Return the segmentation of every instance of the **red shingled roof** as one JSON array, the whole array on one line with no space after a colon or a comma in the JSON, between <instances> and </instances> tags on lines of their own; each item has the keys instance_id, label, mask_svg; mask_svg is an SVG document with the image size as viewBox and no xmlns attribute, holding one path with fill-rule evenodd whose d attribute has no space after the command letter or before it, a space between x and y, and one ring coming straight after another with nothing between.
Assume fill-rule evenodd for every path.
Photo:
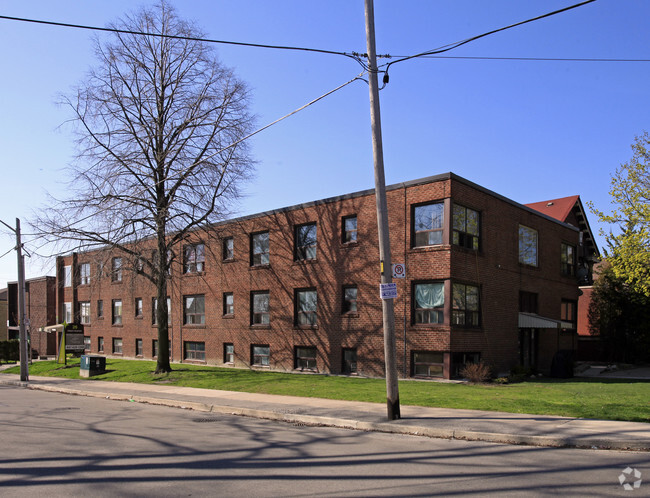
<instances>
[{"instance_id":1,"label":"red shingled roof","mask_svg":"<svg viewBox=\"0 0 650 498\"><path fill-rule=\"evenodd\" d=\"M540 202L525 204L526 206L565 223L569 215L579 199L579 195L572 196Z\"/></svg>"}]
</instances>

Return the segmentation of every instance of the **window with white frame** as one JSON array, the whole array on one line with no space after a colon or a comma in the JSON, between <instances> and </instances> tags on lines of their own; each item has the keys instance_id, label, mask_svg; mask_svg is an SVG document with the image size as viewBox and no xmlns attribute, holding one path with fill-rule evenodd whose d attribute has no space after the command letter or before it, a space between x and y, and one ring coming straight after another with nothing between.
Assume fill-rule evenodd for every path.
<instances>
[{"instance_id":1,"label":"window with white frame","mask_svg":"<svg viewBox=\"0 0 650 498\"><path fill-rule=\"evenodd\" d=\"M122 325L122 299L113 299L112 302L112 325Z\"/></svg>"},{"instance_id":2,"label":"window with white frame","mask_svg":"<svg viewBox=\"0 0 650 498\"><path fill-rule=\"evenodd\" d=\"M184 307L184 319L183 323L186 325L205 325L205 296L201 294L202 295L188 295L183 297Z\"/></svg>"},{"instance_id":3,"label":"window with white frame","mask_svg":"<svg viewBox=\"0 0 650 498\"><path fill-rule=\"evenodd\" d=\"M234 345L231 343L224 343L224 363L234 364Z\"/></svg>"},{"instance_id":4,"label":"window with white frame","mask_svg":"<svg viewBox=\"0 0 650 498\"><path fill-rule=\"evenodd\" d=\"M90 263L81 263L79 266L79 281L80 285L86 285L90 284Z\"/></svg>"},{"instance_id":5,"label":"window with white frame","mask_svg":"<svg viewBox=\"0 0 650 498\"><path fill-rule=\"evenodd\" d=\"M443 323L444 319L444 306L445 302L444 293L444 283L440 282L434 282L430 283L418 283L414 285L414 297L413 301L414 311L414 324L436 324Z\"/></svg>"},{"instance_id":6,"label":"window with white frame","mask_svg":"<svg viewBox=\"0 0 650 498\"><path fill-rule=\"evenodd\" d=\"M64 287L71 287L72 285L72 270L71 266L64 266L63 271L63 275Z\"/></svg>"},{"instance_id":7,"label":"window with white frame","mask_svg":"<svg viewBox=\"0 0 650 498\"><path fill-rule=\"evenodd\" d=\"M251 365L256 366L270 366L270 347L267 345L251 345Z\"/></svg>"},{"instance_id":8,"label":"window with white frame","mask_svg":"<svg viewBox=\"0 0 650 498\"><path fill-rule=\"evenodd\" d=\"M265 232L256 233L251 235L250 252L251 266L260 266L269 265L270 261L269 232L265 230Z\"/></svg>"},{"instance_id":9,"label":"window with white frame","mask_svg":"<svg viewBox=\"0 0 650 498\"><path fill-rule=\"evenodd\" d=\"M91 306L90 301L79 301L79 308L80 322L83 324L90 324L91 320L90 318L91 312Z\"/></svg>"},{"instance_id":10,"label":"window with white frame","mask_svg":"<svg viewBox=\"0 0 650 498\"><path fill-rule=\"evenodd\" d=\"M112 259L112 272L111 277L113 282L121 282L123 277L122 270L122 257L116 257Z\"/></svg>"},{"instance_id":11,"label":"window with white frame","mask_svg":"<svg viewBox=\"0 0 650 498\"><path fill-rule=\"evenodd\" d=\"M205 361L205 342L185 341L184 344L184 359L192 361Z\"/></svg>"},{"instance_id":12,"label":"window with white frame","mask_svg":"<svg viewBox=\"0 0 650 498\"><path fill-rule=\"evenodd\" d=\"M122 338L113 338L112 341L112 353L115 354L122 354L123 352L123 342Z\"/></svg>"},{"instance_id":13,"label":"window with white frame","mask_svg":"<svg viewBox=\"0 0 650 498\"><path fill-rule=\"evenodd\" d=\"M251 325L267 325L270 323L269 302L269 291L255 291L251 293Z\"/></svg>"},{"instance_id":14,"label":"window with white frame","mask_svg":"<svg viewBox=\"0 0 650 498\"><path fill-rule=\"evenodd\" d=\"M414 240L413 247L422 247L442 244L443 240L444 212L444 206L442 202L437 202L415 206L413 209L413 216L412 227Z\"/></svg>"},{"instance_id":15,"label":"window with white frame","mask_svg":"<svg viewBox=\"0 0 650 498\"><path fill-rule=\"evenodd\" d=\"M301 326L313 326L317 325L317 291L314 289L306 289L304 290L297 290L295 296L295 324Z\"/></svg>"}]
</instances>

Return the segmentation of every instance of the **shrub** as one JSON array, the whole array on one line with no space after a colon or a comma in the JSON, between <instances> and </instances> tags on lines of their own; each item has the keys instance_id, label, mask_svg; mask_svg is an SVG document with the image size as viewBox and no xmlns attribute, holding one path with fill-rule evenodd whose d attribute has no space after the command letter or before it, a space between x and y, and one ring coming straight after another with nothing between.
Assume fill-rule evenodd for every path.
<instances>
[{"instance_id":1,"label":"shrub","mask_svg":"<svg viewBox=\"0 0 650 498\"><path fill-rule=\"evenodd\" d=\"M467 379L473 383L483 383L491 379L491 374L490 369L483 361L478 363L471 363L464 366L460 371L461 376Z\"/></svg>"},{"instance_id":2,"label":"shrub","mask_svg":"<svg viewBox=\"0 0 650 498\"><path fill-rule=\"evenodd\" d=\"M0 361L10 362L14 362L19 360L19 340L8 340L6 341L0 341Z\"/></svg>"}]
</instances>

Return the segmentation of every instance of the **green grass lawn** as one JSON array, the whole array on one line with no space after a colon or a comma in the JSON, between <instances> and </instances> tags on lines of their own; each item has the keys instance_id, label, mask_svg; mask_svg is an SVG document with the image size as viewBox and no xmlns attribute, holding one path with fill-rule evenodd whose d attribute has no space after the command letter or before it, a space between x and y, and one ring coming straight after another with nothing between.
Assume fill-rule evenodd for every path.
<instances>
[{"instance_id":1,"label":"green grass lawn","mask_svg":"<svg viewBox=\"0 0 650 498\"><path fill-rule=\"evenodd\" d=\"M477 385L410 380L401 380L399 384L401 405L470 409L631 421L650 422L650 382L607 379L574 378L570 379L544 379L504 385L497 384ZM159 384L248 392L386 403L385 380L321 375L308 375L190 365L172 365L174 372L154 376L155 362L107 359L107 373L83 380L90 382L97 380ZM52 361L35 362L30 367L30 375L63 377L79 379L79 359L68 360L67 367ZM4 372L19 374L19 365Z\"/></svg>"}]
</instances>

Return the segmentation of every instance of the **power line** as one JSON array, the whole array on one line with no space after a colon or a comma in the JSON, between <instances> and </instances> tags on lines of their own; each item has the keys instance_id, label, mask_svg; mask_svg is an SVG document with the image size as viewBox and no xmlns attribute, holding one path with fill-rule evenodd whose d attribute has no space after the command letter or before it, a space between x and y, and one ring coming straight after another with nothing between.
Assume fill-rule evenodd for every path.
<instances>
[{"instance_id":1,"label":"power line","mask_svg":"<svg viewBox=\"0 0 650 498\"><path fill-rule=\"evenodd\" d=\"M413 55L404 57L387 63L380 67L385 67L384 71L385 75L384 79L387 80L388 72L391 65L416 58L438 54L450 51L461 46L496 33L549 17L558 14L595 2L597 0L587 0L580 3L557 10L519 22L500 28L483 33L463 40L430 50Z\"/></svg>"},{"instance_id":2,"label":"power line","mask_svg":"<svg viewBox=\"0 0 650 498\"><path fill-rule=\"evenodd\" d=\"M650 62L650 59L630 59L608 58L563 58L541 57L519 57L475 56L450 56L428 55L424 55L419 58L430 59L449 59L472 60L482 60L525 61L578 62ZM407 56L392 56L395 57L409 57Z\"/></svg>"},{"instance_id":3,"label":"power line","mask_svg":"<svg viewBox=\"0 0 650 498\"><path fill-rule=\"evenodd\" d=\"M354 52L345 52L322 49L304 47L276 45L222 40L157 33L143 32L114 28L93 26L61 22L16 17L0 15L0 19L23 22L87 30L155 37L191 41L195 41L220 44L271 49L301 51L344 56L358 61L361 58L367 55Z\"/></svg>"}]
</instances>

